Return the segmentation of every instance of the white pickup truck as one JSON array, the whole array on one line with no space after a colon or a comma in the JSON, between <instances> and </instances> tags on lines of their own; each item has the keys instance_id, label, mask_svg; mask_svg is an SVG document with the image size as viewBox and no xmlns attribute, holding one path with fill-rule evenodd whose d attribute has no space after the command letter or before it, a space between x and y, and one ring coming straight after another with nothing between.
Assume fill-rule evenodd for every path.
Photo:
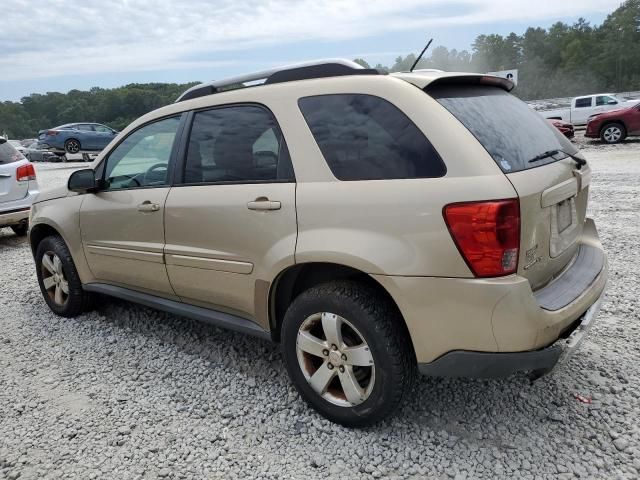
<instances>
[{"instance_id":1,"label":"white pickup truck","mask_svg":"<svg viewBox=\"0 0 640 480\"><path fill-rule=\"evenodd\" d=\"M632 101L618 97L614 94L608 93L603 93L572 98L570 107L548 110L542 110L538 112L547 119L556 119L565 121L577 125L585 125L591 116L611 110L622 108L638 103L637 99Z\"/></svg>"}]
</instances>

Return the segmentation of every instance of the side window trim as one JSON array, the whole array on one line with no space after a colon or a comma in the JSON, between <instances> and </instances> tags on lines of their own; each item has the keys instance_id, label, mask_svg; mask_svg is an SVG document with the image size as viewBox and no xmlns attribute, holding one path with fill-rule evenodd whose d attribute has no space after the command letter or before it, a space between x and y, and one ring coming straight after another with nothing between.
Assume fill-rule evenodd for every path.
<instances>
[{"instance_id":1,"label":"side window trim","mask_svg":"<svg viewBox=\"0 0 640 480\"><path fill-rule=\"evenodd\" d=\"M141 129L158 122L172 118L179 118L179 122L169 158L167 176L167 185L158 185L138 186L126 188L122 188L112 191L121 191L156 188L165 188L173 186L177 160L178 149L179 145L185 125L185 122L189 112L179 112L179 113L156 118L139 126L118 141L95 168L96 178L101 186L98 191L110 191L101 187L106 184L106 179L107 163L112 153L127 139Z\"/></svg>"},{"instance_id":2,"label":"side window trim","mask_svg":"<svg viewBox=\"0 0 640 480\"><path fill-rule=\"evenodd\" d=\"M214 185L260 184L279 183L296 183L295 171L284 133L276 116L266 105L255 102L235 102L233 103L208 106L184 112L184 123L182 126L182 133L175 163L174 168L172 187ZM284 148L286 152L286 156L291 166L291 170L293 175L291 179L255 180L233 181L225 181L190 183L184 183L188 148L195 117L196 113L239 106L251 106L260 108L266 111L273 119L278 129L282 141L280 145L280 152Z\"/></svg>"}]
</instances>

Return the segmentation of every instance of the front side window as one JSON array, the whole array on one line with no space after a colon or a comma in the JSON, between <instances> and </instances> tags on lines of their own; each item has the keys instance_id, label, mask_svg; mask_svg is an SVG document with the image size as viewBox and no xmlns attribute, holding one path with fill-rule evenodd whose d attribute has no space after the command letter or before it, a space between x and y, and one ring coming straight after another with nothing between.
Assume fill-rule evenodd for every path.
<instances>
[{"instance_id":1,"label":"front side window","mask_svg":"<svg viewBox=\"0 0 640 480\"><path fill-rule=\"evenodd\" d=\"M240 105L195 112L188 145L184 177L184 183L189 184L227 182L243 183L289 181L293 181L293 171L287 148L280 130L273 115L267 110L261 107L252 105Z\"/></svg>"},{"instance_id":2,"label":"front side window","mask_svg":"<svg viewBox=\"0 0 640 480\"><path fill-rule=\"evenodd\" d=\"M76 128L81 131L93 131L93 127L92 125L84 124L78 124Z\"/></svg>"},{"instance_id":3,"label":"front side window","mask_svg":"<svg viewBox=\"0 0 640 480\"><path fill-rule=\"evenodd\" d=\"M432 145L414 123L396 107L384 99L370 95L356 94L333 94L301 98L298 103L301 111L328 165L335 177L344 181L421 178L442 177L446 172L446 167Z\"/></svg>"},{"instance_id":4,"label":"front side window","mask_svg":"<svg viewBox=\"0 0 640 480\"><path fill-rule=\"evenodd\" d=\"M112 130L109 128L105 126L101 125L95 125L94 128L95 131L101 133L112 133Z\"/></svg>"},{"instance_id":5,"label":"front side window","mask_svg":"<svg viewBox=\"0 0 640 480\"><path fill-rule=\"evenodd\" d=\"M592 98L590 97L586 97L584 98L580 98L576 99L575 108L580 108L591 107L592 105Z\"/></svg>"},{"instance_id":6,"label":"front side window","mask_svg":"<svg viewBox=\"0 0 640 480\"><path fill-rule=\"evenodd\" d=\"M168 184L168 168L174 141L181 117L172 117L149 124L133 132L110 153L106 163L105 173L106 189L110 190L156 186L162 186Z\"/></svg>"},{"instance_id":7,"label":"front side window","mask_svg":"<svg viewBox=\"0 0 640 480\"><path fill-rule=\"evenodd\" d=\"M596 106L613 105L617 104L618 103L616 99L614 97L610 96L597 96L596 99Z\"/></svg>"}]
</instances>

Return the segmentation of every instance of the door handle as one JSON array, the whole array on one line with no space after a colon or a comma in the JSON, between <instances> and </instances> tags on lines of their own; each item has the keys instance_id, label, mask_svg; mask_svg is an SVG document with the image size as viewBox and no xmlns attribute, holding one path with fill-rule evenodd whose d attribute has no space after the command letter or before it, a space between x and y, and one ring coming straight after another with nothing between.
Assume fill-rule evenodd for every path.
<instances>
[{"instance_id":1,"label":"door handle","mask_svg":"<svg viewBox=\"0 0 640 480\"><path fill-rule=\"evenodd\" d=\"M161 207L157 204L149 201L145 201L137 207L138 211L143 212L154 212L158 211Z\"/></svg>"},{"instance_id":2,"label":"door handle","mask_svg":"<svg viewBox=\"0 0 640 480\"><path fill-rule=\"evenodd\" d=\"M251 210L265 211L270 210L279 210L281 207L281 202L277 201L271 201L265 197L258 197L255 201L251 201L247 203L247 208Z\"/></svg>"},{"instance_id":3,"label":"door handle","mask_svg":"<svg viewBox=\"0 0 640 480\"><path fill-rule=\"evenodd\" d=\"M0 174L0 178L10 178L11 176L11 174Z\"/></svg>"}]
</instances>

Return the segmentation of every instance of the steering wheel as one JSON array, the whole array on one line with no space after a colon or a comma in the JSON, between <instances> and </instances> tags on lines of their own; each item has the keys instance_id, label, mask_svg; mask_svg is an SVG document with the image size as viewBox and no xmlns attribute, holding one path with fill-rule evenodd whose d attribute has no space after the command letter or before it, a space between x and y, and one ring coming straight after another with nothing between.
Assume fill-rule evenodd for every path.
<instances>
[{"instance_id":1,"label":"steering wheel","mask_svg":"<svg viewBox=\"0 0 640 480\"><path fill-rule=\"evenodd\" d=\"M164 174L165 176L162 182L166 181L166 175L168 168L167 163L157 163L148 168L146 172L144 173L143 180L144 185L148 185L149 183L147 180L150 175L157 170L163 169L165 170Z\"/></svg>"}]
</instances>

